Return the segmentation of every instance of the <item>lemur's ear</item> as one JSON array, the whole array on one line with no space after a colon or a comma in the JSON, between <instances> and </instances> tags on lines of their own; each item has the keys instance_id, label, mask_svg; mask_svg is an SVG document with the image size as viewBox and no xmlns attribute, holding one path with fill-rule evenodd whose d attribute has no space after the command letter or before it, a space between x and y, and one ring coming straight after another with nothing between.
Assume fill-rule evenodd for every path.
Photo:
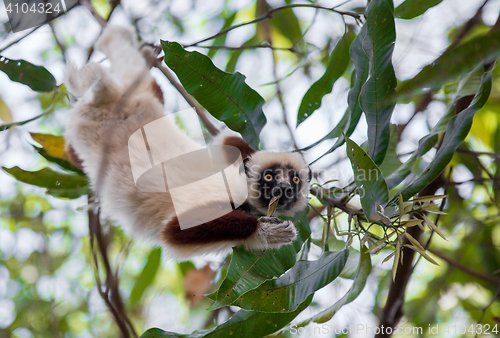
<instances>
[{"instance_id":1,"label":"lemur's ear","mask_svg":"<svg viewBox=\"0 0 500 338\"><path fill-rule=\"evenodd\" d=\"M256 151L250 147L242 138L235 136L225 136L222 143L223 145L232 146L237 148L241 151L242 159L246 159Z\"/></svg>"},{"instance_id":2,"label":"lemur's ear","mask_svg":"<svg viewBox=\"0 0 500 338\"><path fill-rule=\"evenodd\" d=\"M250 177L249 174L249 169L247 165L247 164L250 159L251 158L247 157L243 159L243 165L245 172L246 176L249 177Z\"/></svg>"}]
</instances>

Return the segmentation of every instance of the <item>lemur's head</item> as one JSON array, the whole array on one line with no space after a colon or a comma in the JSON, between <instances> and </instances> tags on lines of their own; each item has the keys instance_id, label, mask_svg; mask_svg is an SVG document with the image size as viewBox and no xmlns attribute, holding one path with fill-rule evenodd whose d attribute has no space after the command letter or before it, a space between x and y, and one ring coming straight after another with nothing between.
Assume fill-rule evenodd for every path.
<instances>
[{"instance_id":1,"label":"lemur's head","mask_svg":"<svg viewBox=\"0 0 500 338\"><path fill-rule=\"evenodd\" d=\"M262 214L266 214L270 202L273 197L280 196L279 201L275 213L286 216L292 216L305 208L308 202L308 196L311 178L311 171L300 155L296 153L286 153L256 152L244 160L248 186L248 201L250 205L254 207Z\"/></svg>"}]
</instances>

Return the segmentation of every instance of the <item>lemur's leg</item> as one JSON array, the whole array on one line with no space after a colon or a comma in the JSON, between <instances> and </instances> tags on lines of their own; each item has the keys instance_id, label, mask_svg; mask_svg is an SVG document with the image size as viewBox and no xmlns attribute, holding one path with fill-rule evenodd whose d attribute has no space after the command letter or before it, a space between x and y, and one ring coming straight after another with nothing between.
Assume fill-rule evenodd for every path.
<instances>
[{"instance_id":1,"label":"lemur's leg","mask_svg":"<svg viewBox=\"0 0 500 338\"><path fill-rule=\"evenodd\" d=\"M142 73L147 72L147 63L142 52L140 51L136 33L132 27L112 26L108 26L103 31L101 35L95 44L95 49L104 53L111 63L111 74L115 77L118 82L125 84L130 84Z\"/></svg>"},{"instance_id":2,"label":"lemur's leg","mask_svg":"<svg viewBox=\"0 0 500 338\"><path fill-rule=\"evenodd\" d=\"M88 99L95 105L104 105L111 104L119 99L120 95L120 87L104 68L98 64L92 62L79 69L73 64L69 63L66 69L65 76L65 83L69 91L78 98L83 96L90 90L92 94L92 97Z\"/></svg>"},{"instance_id":3,"label":"lemur's leg","mask_svg":"<svg viewBox=\"0 0 500 338\"><path fill-rule=\"evenodd\" d=\"M108 26L96 43L95 48L106 54L111 63L111 71L98 64L92 62L79 69L70 64L67 68L65 82L70 92L78 97L87 96L79 102L71 112L67 128L67 151L71 158L72 163L80 167L86 152L95 157L99 154L102 147L102 139L101 135L104 123L112 116L113 119L128 119L127 123L118 125L113 122L113 134L121 137L118 141L126 148L128 136L145 124L163 116L162 109L163 99L161 90L149 73L144 59L143 52L139 51L135 33L132 28ZM109 129L105 138L111 137ZM135 81L140 77L142 81Z\"/></svg>"}]
</instances>

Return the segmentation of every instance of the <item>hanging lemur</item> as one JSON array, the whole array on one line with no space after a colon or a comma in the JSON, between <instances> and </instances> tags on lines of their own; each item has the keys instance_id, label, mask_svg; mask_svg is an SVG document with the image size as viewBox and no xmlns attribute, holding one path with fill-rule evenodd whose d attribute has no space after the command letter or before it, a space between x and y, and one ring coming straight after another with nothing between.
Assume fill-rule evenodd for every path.
<instances>
[{"instance_id":1,"label":"hanging lemur","mask_svg":"<svg viewBox=\"0 0 500 338\"><path fill-rule=\"evenodd\" d=\"M243 139L233 136L218 136L214 142L237 147L245 159L244 164L249 194L245 204L223 216L196 226L181 230L170 193L146 192L140 191L134 184L129 156L128 141L130 136L144 125L163 117L163 95L158 85L148 71L145 55L153 53L151 47L139 45L135 32L129 27L108 26L95 44L95 49L104 53L111 63L111 68L107 69L99 64L91 62L79 69L70 63L66 69L65 80L67 88L78 99L69 114L65 135L70 154L74 162L78 161L88 177L93 188L97 185L102 156L107 156L107 164L98 197L102 213L107 217L120 223L133 238L145 239L156 245L162 245L167 256L182 261L196 255L227 250L240 244L249 249L276 248L293 242L296 238L296 230L292 222L274 217L258 217L266 214L270 199L277 194L281 195L275 212L280 215L291 216L303 210L307 204L311 177L310 170L300 155L295 153L276 153L252 150ZM186 153L197 148L191 139L172 122L161 139L163 149L175 153ZM212 190L201 182L188 196L210 208L228 196ZM112 128L105 127L113 113ZM107 151L103 155L103 145L107 141ZM128 96L125 101L121 100L124 93ZM125 103L117 109L118 102ZM127 91L131 85L137 87ZM143 80L137 83L142 74Z\"/></svg>"}]
</instances>

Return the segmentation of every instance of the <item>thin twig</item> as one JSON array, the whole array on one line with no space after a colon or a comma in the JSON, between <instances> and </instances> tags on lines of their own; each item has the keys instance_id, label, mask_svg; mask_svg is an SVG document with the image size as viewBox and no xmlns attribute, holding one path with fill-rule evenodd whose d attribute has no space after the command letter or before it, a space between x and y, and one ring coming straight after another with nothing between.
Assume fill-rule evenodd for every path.
<instances>
[{"instance_id":1,"label":"thin twig","mask_svg":"<svg viewBox=\"0 0 500 338\"><path fill-rule=\"evenodd\" d=\"M63 44L58 38L56 34L54 25L52 21L51 21L48 23L52 31L53 36L56 43L60 49L61 51L62 57L65 63L66 63L66 58L65 56L66 52L66 48Z\"/></svg>"},{"instance_id":2,"label":"thin twig","mask_svg":"<svg viewBox=\"0 0 500 338\"><path fill-rule=\"evenodd\" d=\"M169 70L161 64L159 59L154 66L159 69L165 76L168 80L174 87L183 97L187 101L190 106L194 108L199 117L202 121L209 132L213 135L218 135L219 131L211 122L207 117L203 109L196 101L184 88L175 78Z\"/></svg>"},{"instance_id":3,"label":"thin twig","mask_svg":"<svg viewBox=\"0 0 500 338\"><path fill-rule=\"evenodd\" d=\"M291 140L293 145L296 150L299 150L294 136L293 131L288 122L288 114L286 106L284 102L283 95L281 88L280 82L278 80L278 72L277 68L278 60L276 53L272 49L273 65L273 75L276 82L275 86L276 88L276 95L281 106L283 115L283 121L290 135ZM260 24L265 37L266 42L270 47L273 44L271 31L271 27L269 21L265 21ZM257 14L263 14L262 16L267 15L262 13L267 6L267 0L259 0L257 4L258 12Z\"/></svg>"},{"instance_id":4,"label":"thin twig","mask_svg":"<svg viewBox=\"0 0 500 338\"><path fill-rule=\"evenodd\" d=\"M98 290L101 296L114 318L124 338L130 337L130 332L133 337L138 337L125 311L125 307L119 291L119 279L115 277L108 259L108 238L104 235L99 218L99 212L89 209L88 213L89 219L89 228L91 252L95 268L95 276ZM99 260L97 254L98 250L103 262L106 275L105 283L106 288L104 291L100 277L99 268ZM94 244L94 243L97 243L97 249Z\"/></svg>"},{"instance_id":5,"label":"thin twig","mask_svg":"<svg viewBox=\"0 0 500 338\"><path fill-rule=\"evenodd\" d=\"M40 114L36 116L23 121L13 122L8 124L4 124L0 125L0 132L11 128L12 127L23 125L43 117L50 114L55 111L55 106L57 102L58 89L56 87L56 92L55 92L53 97L51 103L47 109Z\"/></svg>"},{"instance_id":6,"label":"thin twig","mask_svg":"<svg viewBox=\"0 0 500 338\"><path fill-rule=\"evenodd\" d=\"M481 6L480 6L476 12L465 24L459 32L453 42L449 45L447 49L449 49L459 44L466 36L469 31L477 24L481 22L481 17L484 6L486 5L489 0L485 0Z\"/></svg>"},{"instance_id":7,"label":"thin twig","mask_svg":"<svg viewBox=\"0 0 500 338\"><path fill-rule=\"evenodd\" d=\"M100 16L91 4L89 0L79 0L80 5L82 5L88 9L92 15L100 25L103 29L106 25L107 21L101 16Z\"/></svg>"},{"instance_id":8,"label":"thin twig","mask_svg":"<svg viewBox=\"0 0 500 338\"><path fill-rule=\"evenodd\" d=\"M227 33L232 30L248 25L260 22L261 21L272 18L274 13L278 11L288 9L302 7L313 8L327 10L334 12L341 15L345 15L353 17L356 21L360 20L360 15L356 13L336 10L335 7L329 7L321 6L313 4L291 4L271 9L261 16L253 20L229 27L209 37L185 46L186 47L190 47L198 45L200 43L208 41L216 38Z\"/></svg>"},{"instance_id":9,"label":"thin twig","mask_svg":"<svg viewBox=\"0 0 500 338\"><path fill-rule=\"evenodd\" d=\"M453 167L450 167L450 168L446 182L446 185L444 191L444 195L446 195L447 196L449 187L451 184L450 179L453 171ZM430 236L424 247L425 250L427 250L431 242L433 236L435 232L433 228L430 235ZM442 199L439 209L439 211L443 211L448 197L446 197ZM441 215L442 214L437 214L434 224L437 226L439 222ZM415 263L414 268L415 270L416 265ZM420 255L419 260L421 257Z\"/></svg>"},{"instance_id":10,"label":"thin twig","mask_svg":"<svg viewBox=\"0 0 500 338\"><path fill-rule=\"evenodd\" d=\"M500 177L495 177L493 178L474 178L466 181L458 182L450 182L450 185L459 185L471 182L489 182L500 181Z\"/></svg>"},{"instance_id":11,"label":"thin twig","mask_svg":"<svg viewBox=\"0 0 500 338\"><path fill-rule=\"evenodd\" d=\"M498 289L497 287L497 290L495 294L487 305L481 310L482 312L481 316L477 322L479 324L482 322L486 314L486 312L491 305L498 299L500 298L500 285ZM477 338L477 333L476 336Z\"/></svg>"},{"instance_id":12,"label":"thin twig","mask_svg":"<svg viewBox=\"0 0 500 338\"><path fill-rule=\"evenodd\" d=\"M456 152L468 154L472 155L477 156L483 155L495 158L495 159L500 160L500 154L493 153L487 152L481 152L473 151L468 149L462 148L458 148Z\"/></svg>"},{"instance_id":13,"label":"thin twig","mask_svg":"<svg viewBox=\"0 0 500 338\"><path fill-rule=\"evenodd\" d=\"M255 49L264 48L281 51L288 51L294 53L301 54L305 54L300 52L299 52L293 47L275 47L268 44L260 44L256 45L243 45L239 47L234 47L222 45L201 46L199 45L193 46L198 48L217 49L236 50L240 50ZM186 48L190 46L182 46Z\"/></svg>"},{"instance_id":14,"label":"thin twig","mask_svg":"<svg viewBox=\"0 0 500 338\"><path fill-rule=\"evenodd\" d=\"M43 26L38 26L23 36L19 38L18 39L13 41L1 49L0 48L0 53L1 53L12 46L16 44L25 38L30 35L41 27Z\"/></svg>"},{"instance_id":15,"label":"thin twig","mask_svg":"<svg viewBox=\"0 0 500 338\"><path fill-rule=\"evenodd\" d=\"M435 249L429 248L428 247L428 251L441 259L445 261L451 266L456 268L472 276L482 280L493 284L500 285L500 277L492 276L476 271L467 266L464 265L459 262L452 259Z\"/></svg>"},{"instance_id":16,"label":"thin twig","mask_svg":"<svg viewBox=\"0 0 500 338\"><path fill-rule=\"evenodd\" d=\"M109 22L110 19L115 10L121 2L121 0L111 0L110 3L111 7L110 14L109 12L107 19L106 17L106 22Z\"/></svg>"},{"instance_id":17,"label":"thin twig","mask_svg":"<svg viewBox=\"0 0 500 338\"><path fill-rule=\"evenodd\" d=\"M363 215L362 211L354 208L346 204L344 204L329 196L328 196L321 191L323 190L319 190L316 188L310 188L310 193L317 197L319 199L325 202L329 205L335 207L336 207L345 212L351 217L355 215Z\"/></svg>"}]
</instances>

